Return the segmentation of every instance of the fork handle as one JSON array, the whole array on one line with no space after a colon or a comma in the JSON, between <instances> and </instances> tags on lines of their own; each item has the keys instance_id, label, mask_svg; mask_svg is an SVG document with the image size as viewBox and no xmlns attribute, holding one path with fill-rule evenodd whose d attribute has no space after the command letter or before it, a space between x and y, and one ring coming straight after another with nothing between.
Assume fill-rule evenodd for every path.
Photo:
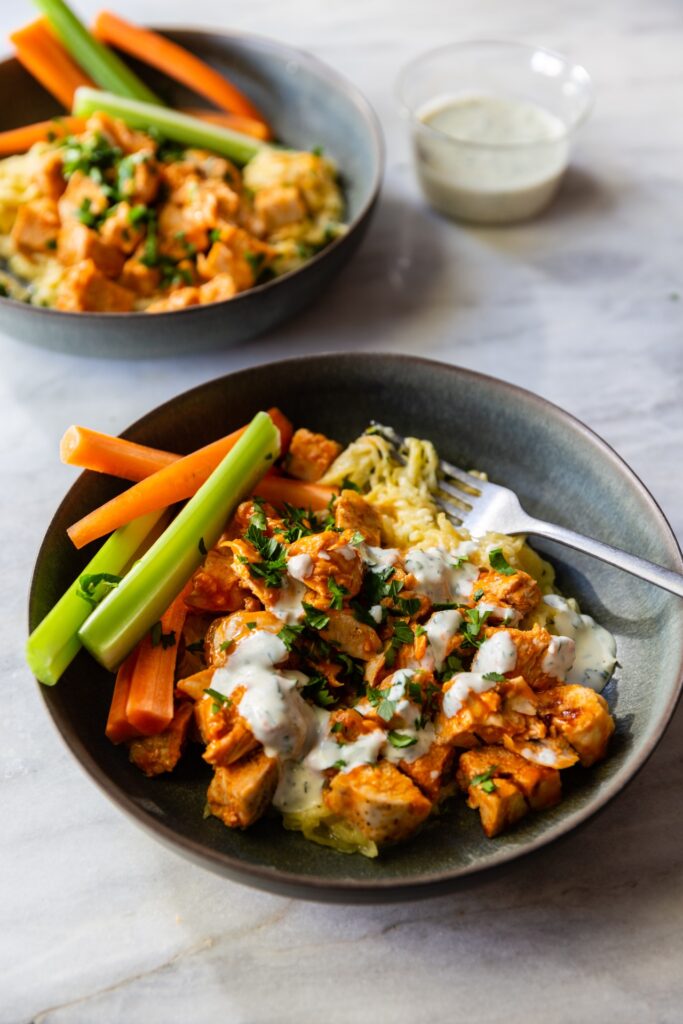
<instances>
[{"instance_id":1,"label":"fork handle","mask_svg":"<svg viewBox=\"0 0 683 1024\"><path fill-rule=\"evenodd\" d=\"M523 530L518 531L548 538L595 557L658 586L683 598L683 576L679 573L604 543L559 526L529 517Z\"/></svg>"}]
</instances>

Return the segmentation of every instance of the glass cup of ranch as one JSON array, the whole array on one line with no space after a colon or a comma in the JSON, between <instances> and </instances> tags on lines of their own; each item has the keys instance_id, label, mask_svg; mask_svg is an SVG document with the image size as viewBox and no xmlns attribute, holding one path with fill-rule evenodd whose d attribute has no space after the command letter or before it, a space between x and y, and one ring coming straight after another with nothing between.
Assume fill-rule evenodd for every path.
<instances>
[{"instance_id":1,"label":"glass cup of ranch","mask_svg":"<svg viewBox=\"0 0 683 1024\"><path fill-rule=\"evenodd\" d=\"M502 224L529 219L543 210L554 197L568 164L573 134L591 110L594 96L590 77L583 67L552 51L519 43L499 41L472 41L452 44L429 51L411 62L398 78L398 94L402 109L410 124L417 175L426 199L438 210L453 218L480 224Z\"/></svg>"}]
</instances>

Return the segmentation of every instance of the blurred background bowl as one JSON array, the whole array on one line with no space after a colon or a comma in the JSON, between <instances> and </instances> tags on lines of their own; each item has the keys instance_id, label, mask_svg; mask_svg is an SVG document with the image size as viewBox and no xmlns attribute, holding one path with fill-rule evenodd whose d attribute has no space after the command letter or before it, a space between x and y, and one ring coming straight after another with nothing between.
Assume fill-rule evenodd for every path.
<instances>
[{"instance_id":1,"label":"blurred background bowl","mask_svg":"<svg viewBox=\"0 0 683 1024\"><path fill-rule=\"evenodd\" d=\"M245 340L275 326L313 302L354 254L366 231L378 197L383 172L383 142L378 120L367 102L354 86L311 55L261 37L193 30L161 29L162 33L194 53L234 81L260 108L273 126L277 140L290 147L304 149L320 146L338 165L345 198L348 231L301 268L223 302L152 315L143 313L70 313L31 306L0 297L0 330L20 340L45 348L86 355L122 358L160 356L220 349ZM14 58L0 62L0 96L13 98L0 110L0 131L63 114L57 104ZM157 94L174 106L197 106L197 96L153 70L132 60L131 65Z\"/></svg>"}]
</instances>

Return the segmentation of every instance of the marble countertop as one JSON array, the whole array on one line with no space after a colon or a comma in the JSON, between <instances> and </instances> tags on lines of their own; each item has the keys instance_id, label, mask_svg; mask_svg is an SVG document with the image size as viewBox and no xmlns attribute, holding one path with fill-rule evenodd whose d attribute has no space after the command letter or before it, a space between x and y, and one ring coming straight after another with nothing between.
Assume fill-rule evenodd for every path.
<instances>
[{"instance_id":1,"label":"marble countertop","mask_svg":"<svg viewBox=\"0 0 683 1024\"><path fill-rule=\"evenodd\" d=\"M683 992L683 831L680 809L682 709L646 768L598 820L535 860L486 877L466 892L413 904L354 908L298 902L248 890L186 863L138 831L94 787L67 752L48 719L22 657L28 579L43 532L73 475L57 461L57 439L71 421L116 433L145 411L188 387L233 369L290 354L365 349L419 353L480 370L523 385L579 415L619 451L647 484L683 538L682 263L683 122L681 116L683 28L679 0L567 0L562 3L375 0L322 5L312 0L260 0L228 9L209 0L193 0L191 21L266 33L314 52L356 82L374 104L385 128L389 161L382 201L366 244L320 304L275 333L222 354L136 364L86 360L31 350L1 337L0 402L4 415L0 440L3 613L0 629L3 711L0 721L0 1024L93 1024L184 1021L238 1024L454 1021L674 1023L681 1020ZM599 103L581 135L563 193L543 220L512 230L461 229L429 212L419 198L392 92L396 71L417 52L455 37L518 37L579 57L594 74ZM117 0L117 9L142 21L184 24L188 19L179 0ZM0 10L1 33L32 14L14 4ZM92 13L100 3L79 0L79 10Z\"/></svg>"}]
</instances>

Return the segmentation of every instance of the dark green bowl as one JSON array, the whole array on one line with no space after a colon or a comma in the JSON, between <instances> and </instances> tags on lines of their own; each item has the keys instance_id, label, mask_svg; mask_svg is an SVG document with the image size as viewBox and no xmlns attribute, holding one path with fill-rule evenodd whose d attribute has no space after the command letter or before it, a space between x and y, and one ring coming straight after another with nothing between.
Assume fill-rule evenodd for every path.
<instances>
[{"instance_id":1,"label":"dark green bowl","mask_svg":"<svg viewBox=\"0 0 683 1024\"><path fill-rule=\"evenodd\" d=\"M585 821L621 790L651 754L673 712L683 674L683 601L596 561L547 542L536 546L557 565L559 585L617 636L620 670L604 692L618 723L608 760L592 769L563 772L565 798L556 809L526 818L514 831L493 840L484 838L477 815L459 799L412 840L375 860L335 853L285 831L275 816L244 832L229 831L216 818L202 819L210 769L194 751L172 775L149 781L128 762L125 749L113 747L103 735L113 679L82 652L56 687L42 690L48 709L75 757L111 798L149 832L186 857L231 878L285 894L336 901L377 901L430 895L545 845ZM527 510L682 571L683 564L677 543L660 509L634 474L609 447L578 421L536 396L501 381L435 362L391 355L332 355L291 360L241 371L195 388L150 413L125 433L137 441L184 453L245 423L257 410L278 404L296 422L349 442L375 417L407 434L433 439L443 457L487 471L492 479L515 488ZM37 561L30 600L30 624L35 627L93 552L76 553L64 535L66 526L120 489L113 480L85 472L70 490L51 523Z\"/></svg>"},{"instance_id":2,"label":"dark green bowl","mask_svg":"<svg viewBox=\"0 0 683 1024\"><path fill-rule=\"evenodd\" d=\"M280 141L293 148L309 149L319 144L338 164L346 202L348 231L299 269L226 301L161 314L127 313L70 313L30 306L0 297L0 329L19 340L42 347L82 355L121 358L152 357L221 349L243 341L277 325L315 301L353 255L367 230L379 192L383 170L383 144L381 131L373 111L356 88L313 56L261 37L190 30L164 29L163 33L203 58L245 90L273 125ZM0 131L64 113L14 58L0 62L0 96L13 98L0 109ZM160 96L174 106L201 106L196 96L146 67L135 63L136 70Z\"/></svg>"}]
</instances>

